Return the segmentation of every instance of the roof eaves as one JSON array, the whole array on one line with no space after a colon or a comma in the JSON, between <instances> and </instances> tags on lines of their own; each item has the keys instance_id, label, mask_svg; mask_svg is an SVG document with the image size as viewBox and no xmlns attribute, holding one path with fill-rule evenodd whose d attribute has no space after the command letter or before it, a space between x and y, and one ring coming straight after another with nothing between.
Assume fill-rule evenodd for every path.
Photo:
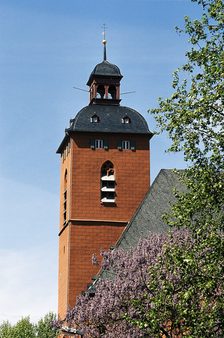
<instances>
[{"instance_id":1,"label":"roof eaves","mask_svg":"<svg viewBox=\"0 0 224 338\"><path fill-rule=\"evenodd\" d=\"M99 79L100 78L111 78L120 80L124 77L120 74L121 75L117 74L99 74L91 73L89 78L86 84L88 86L90 86L92 82L93 79L95 78Z\"/></svg>"},{"instance_id":2,"label":"roof eaves","mask_svg":"<svg viewBox=\"0 0 224 338\"><path fill-rule=\"evenodd\" d=\"M68 134L67 130L66 128L65 133L66 133L63 139L56 152L57 153L61 154L65 145L67 142L69 138L69 132Z\"/></svg>"},{"instance_id":3,"label":"roof eaves","mask_svg":"<svg viewBox=\"0 0 224 338\"><path fill-rule=\"evenodd\" d=\"M148 135L150 140L154 135L154 133L150 132L151 131L145 132L135 132L128 130L130 131L118 131L100 130L95 130L81 129L77 130L72 128L68 128L65 130L67 134L74 133L95 133L118 134L127 134L144 135Z\"/></svg>"}]
</instances>

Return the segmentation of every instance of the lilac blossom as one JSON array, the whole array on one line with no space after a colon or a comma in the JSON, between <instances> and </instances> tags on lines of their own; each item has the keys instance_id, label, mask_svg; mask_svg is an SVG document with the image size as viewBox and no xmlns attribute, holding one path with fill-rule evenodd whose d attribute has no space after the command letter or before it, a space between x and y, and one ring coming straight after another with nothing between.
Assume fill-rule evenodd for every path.
<instances>
[{"instance_id":1,"label":"lilac blossom","mask_svg":"<svg viewBox=\"0 0 224 338\"><path fill-rule=\"evenodd\" d=\"M184 245L189 238L188 231L176 231L172 237L167 234L159 234L151 233L147 238L140 240L138 246L129 251L119 250L114 250L110 252L102 252L103 259L102 268L106 274L106 278L99 277L95 286L96 287L95 296L91 298L88 293L79 297L76 306L67 314L67 322L72 326L81 329L85 337L118 337L122 338L133 337L155 337L149 335L148 329L146 323L144 328L137 324L142 315L140 310L136 303L140 301L145 311L150 311L154 306L153 302L150 302L150 295L151 291L148 286L150 277L149 268L160 261L168 244L177 243ZM177 277L171 273L161 271L161 278L169 278L174 281ZM131 318L132 322L126 319ZM160 283L158 279L158 288ZM136 324L132 323L136 320Z\"/></svg>"}]
</instances>

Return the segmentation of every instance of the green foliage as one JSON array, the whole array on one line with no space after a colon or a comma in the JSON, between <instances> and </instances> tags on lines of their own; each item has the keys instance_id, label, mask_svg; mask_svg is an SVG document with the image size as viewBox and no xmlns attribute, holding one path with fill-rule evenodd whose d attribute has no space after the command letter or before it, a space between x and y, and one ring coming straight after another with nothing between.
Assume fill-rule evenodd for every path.
<instances>
[{"instance_id":1,"label":"green foliage","mask_svg":"<svg viewBox=\"0 0 224 338\"><path fill-rule=\"evenodd\" d=\"M148 331L153 337L163 333L165 337L192 337L196 338L201 337L205 338L210 337L219 338L223 337L223 256L221 256L220 248L223 247L223 237L210 234L205 247L204 244L197 243L193 240L165 246L163 255L157 263L149 267L149 276L147 285L149 292L145 293L145 298L135 305L141 314L138 324L128 318L131 322L136 324L140 327L148 327ZM147 304L150 300L151 306L149 310L142 304Z\"/></svg>"},{"instance_id":2,"label":"green foliage","mask_svg":"<svg viewBox=\"0 0 224 338\"><path fill-rule=\"evenodd\" d=\"M18 321L14 327L13 328L13 334L12 338L22 338L20 337L27 338L35 338L35 328L33 324L30 321L29 317L25 317Z\"/></svg>"},{"instance_id":3,"label":"green foliage","mask_svg":"<svg viewBox=\"0 0 224 338\"><path fill-rule=\"evenodd\" d=\"M187 62L181 67L174 72L172 84L174 91L170 98L164 99L159 98L159 108L150 110L155 116L161 129L167 131L172 141L169 151L183 151L186 160L197 164L203 164L207 165L211 163L215 166L223 166L224 136L223 128L224 124L224 59L224 4L222 0L195 1L204 6L203 14L200 20L191 21L189 17L185 17L185 30L177 29L181 33L186 33L189 37L191 48L186 54Z\"/></svg>"},{"instance_id":4,"label":"green foliage","mask_svg":"<svg viewBox=\"0 0 224 338\"><path fill-rule=\"evenodd\" d=\"M3 322L0 326L0 338L12 338L13 336L13 332L12 334L13 329L11 325L8 321Z\"/></svg>"},{"instance_id":5,"label":"green foliage","mask_svg":"<svg viewBox=\"0 0 224 338\"><path fill-rule=\"evenodd\" d=\"M184 245L167 245L162 258L153 266L149 268L149 276L148 287L150 292L144 296L154 303L153 310L147 311L136 303L141 315L141 320L136 323L139 327L148 326L155 335L160 333L167 337L186 337L190 338L223 337L224 333L223 274L224 260L223 230L224 218L224 111L224 5L223 0L191 0L202 6L203 13L201 19L192 21L189 17L185 17L185 29L177 29L179 33L188 35L191 47L186 54L187 62L173 74L173 87L174 91L170 98L164 99L159 98L159 107L151 110L157 121L161 131L167 131L173 143L167 151L174 152L183 151L186 160L189 164L188 169L179 175L187 187L187 193L176 192L177 203L173 206L171 214L165 216L168 226L180 228L186 228L190 230L192 241Z\"/></svg>"},{"instance_id":6,"label":"green foliage","mask_svg":"<svg viewBox=\"0 0 224 338\"><path fill-rule=\"evenodd\" d=\"M8 321L4 322L0 325L0 338L52 338L56 338L58 334L56 330L52 328L52 322L56 319L56 315L52 313L48 313L44 318L40 319L40 321L36 324L31 323L29 317L22 318L22 319L18 321L15 325L11 325Z\"/></svg>"},{"instance_id":7,"label":"green foliage","mask_svg":"<svg viewBox=\"0 0 224 338\"><path fill-rule=\"evenodd\" d=\"M57 332L52 328L52 324L56 319L56 315L52 313L49 313L43 317L37 324L36 329L36 337L41 338L54 338L57 336Z\"/></svg>"}]
</instances>

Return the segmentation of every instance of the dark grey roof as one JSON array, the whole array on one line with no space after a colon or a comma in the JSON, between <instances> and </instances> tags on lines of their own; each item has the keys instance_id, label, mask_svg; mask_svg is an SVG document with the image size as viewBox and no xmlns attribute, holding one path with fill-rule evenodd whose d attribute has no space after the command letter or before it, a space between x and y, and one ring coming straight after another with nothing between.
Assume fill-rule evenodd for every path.
<instances>
[{"instance_id":1,"label":"dark grey roof","mask_svg":"<svg viewBox=\"0 0 224 338\"><path fill-rule=\"evenodd\" d=\"M120 70L117 66L108 62L109 61L104 60L104 61L96 65L91 74L87 83L87 85L90 85L92 81L93 77L97 76L116 77L120 78L121 80L122 76Z\"/></svg>"},{"instance_id":2,"label":"dark grey roof","mask_svg":"<svg viewBox=\"0 0 224 338\"><path fill-rule=\"evenodd\" d=\"M65 131L70 132L70 131L85 132L95 132L118 133L125 133L144 134L148 134L152 137L152 133L149 131L147 123L143 116L133 109L117 105L100 105L94 104L82 108L76 116L71 122L70 127ZM126 116L130 117L130 123L122 123L122 118ZM91 116L97 115L99 119L99 122L91 122Z\"/></svg>"},{"instance_id":3,"label":"dark grey roof","mask_svg":"<svg viewBox=\"0 0 224 338\"><path fill-rule=\"evenodd\" d=\"M146 237L149 232L163 232L167 230L167 226L164 222L162 218L163 215L170 210L171 205L175 202L174 189L176 189L179 191L183 191L186 189L183 184L179 179L178 173L173 170L169 169L162 169L159 173L139 207L131 220L123 232L121 236L116 245L116 248L121 248L126 250L135 246L141 238Z\"/></svg>"}]
</instances>

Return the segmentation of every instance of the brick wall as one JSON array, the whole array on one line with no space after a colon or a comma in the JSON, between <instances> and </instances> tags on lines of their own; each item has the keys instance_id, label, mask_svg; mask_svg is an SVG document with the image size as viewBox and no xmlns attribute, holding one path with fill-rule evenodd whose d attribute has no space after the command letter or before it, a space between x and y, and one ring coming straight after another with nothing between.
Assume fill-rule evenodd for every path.
<instances>
[{"instance_id":1,"label":"brick wall","mask_svg":"<svg viewBox=\"0 0 224 338\"><path fill-rule=\"evenodd\" d=\"M66 227L64 231L60 234L59 247L59 264L58 285L59 285L58 292L58 311L60 319L63 319L66 314L67 310L68 296L68 287L69 265L69 257L68 253L69 241L69 227Z\"/></svg>"},{"instance_id":2,"label":"brick wall","mask_svg":"<svg viewBox=\"0 0 224 338\"><path fill-rule=\"evenodd\" d=\"M128 221L139 204L142 200L149 187L149 144L147 136L140 136L136 135L130 136L126 135L86 134L83 133L74 135L72 145L72 158L71 169L73 173L71 183L71 219L85 219L118 220ZM117 182L116 191L117 196L116 201L116 207L110 207L100 204L100 179L101 167L106 160L110 160L113 164L115 169L116 184ZM107 139L109 146L109 150L101 149L92 150L89 146L89 140L96 138ZM118 150L117 145L120 139L131 139L135 141L137 147L136 151L128 150Z\"/></svg>"},{"instance_id":3,"label":"brick wall","mask_svg":"<svg viewBox=\"0 0 224 338\"><path fill-rule=\"evenodd\" d=\"M69 267L70 271L69 276L69 285L68 306L73 307L76 301L76 297L87 288L87 284L92 282L92 277L96 275L100 268L100 265L92 265L92 255L95 254L100 264L101 261L100 250L108 250L111 246L115 244L117 240L120 236L124 228L124 224L99 224L97 225L90 222L83 225L71 223L70 226L70 233L71 237L70 242L70 263Z\"/></svg>"},{"instance_id":4,"label":"brick wall","mask_svg":"<svg viewBox=\"0 0 224 338\"><path fill-rule=\"evenodd\" d=\"M59 315L62 319L67 309L74 306L77 295L86 288L91 279L99 270L99 266L92 265L91 259L93 253L100 259L100 250L106 250L116 243L127 223L133 215L149 188L149 145L148 136L142 135L77 133L71 137L71 149L68 155L62 160L61 169L61 180L60 227L61 233L59 237ZM113 206L100 203L101 166L108 160L112 162L115 170L116 190L116 202ZM64 174L67 169L67 218L68 224L63 231L63 208ZM90 139L103 139L107 141L110 149L90 149ZM118 150L117 146L120 140L130 140L135 142L137 150Z\"/></svg>"}]
</instances>

